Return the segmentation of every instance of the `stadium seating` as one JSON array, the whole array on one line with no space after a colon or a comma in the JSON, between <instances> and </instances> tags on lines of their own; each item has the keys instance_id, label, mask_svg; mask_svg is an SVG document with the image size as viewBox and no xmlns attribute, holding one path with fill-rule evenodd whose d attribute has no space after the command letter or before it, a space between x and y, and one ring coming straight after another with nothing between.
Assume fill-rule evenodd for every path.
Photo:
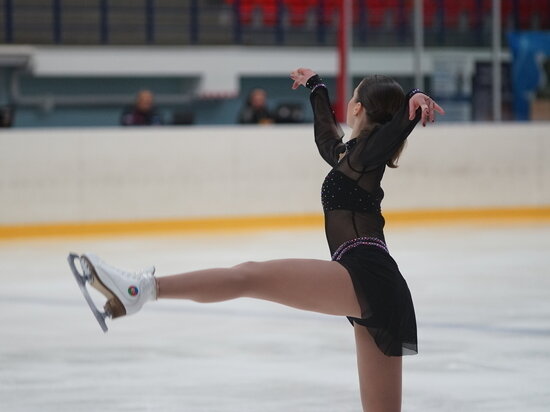
<instances>
[{"instance_id":1,"label":"stadium seating","mask_svg":"<svg viewBox=\"0 0 550 412\"><path fill-rule=\"evenodd\" d=\"M20 44L112 44L123 45L156 44L175 45L198 44L224 44L325 45L334 44L341 0L119 0L115 1L59 0L27 0L23 1L5 0L0 7L0 42ZM425 32L431 35L427 44L482 47L487 47L492 23L492 0L423 0ZM353 19L358 45L405 46L410 44L414 0L351 0L353 5ZM503 33L510 30L550 30L550 0L501 0Z\"/></svg>"},{"instance_id":2,"label":"stadium seating","mask_svg":"<svg viewBox=\"0 0 550 412\"><path fill-rule=\"evenodd\" d=\"M308 13L317 12L322 24L329 24L334 21L333 16L339 5L339 0L241 0L237 2L240 7L239 11L242 24L251 24L253 13L258 11L263 17L263 24L270 26L277 24L278 7L283 7L291 26L299 26L305 24ZM485 16L490 16L492 5L491 0L424 0L424 22L426 27L433 27L440 16L444 17L442 23L449 29L456 29L467 30L479 27ZM354 22L361 21L368 23L369 28L375 29L380 28L395 27L408 22L403 21L403 16L409 15L413 6L413 0L354 0ZM550 21L550 0L502 0L502 19L505 24L513 19L518 29L548 28ZM357 15L358 11L363 11L366 15L364 19L359 19ZM235 5L236 0L225 0L226 4Z\"/></svg>"}]
</instances>

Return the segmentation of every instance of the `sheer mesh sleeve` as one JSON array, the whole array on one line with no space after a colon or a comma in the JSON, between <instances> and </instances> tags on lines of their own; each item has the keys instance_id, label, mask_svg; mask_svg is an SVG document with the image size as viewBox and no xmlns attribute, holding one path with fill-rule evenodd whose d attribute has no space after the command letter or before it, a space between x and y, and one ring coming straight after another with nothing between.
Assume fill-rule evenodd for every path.
<instances>
[{"instance_id":1,"label":"sheer mesh sleeve","mask_svg":"<svg viewBox=\"0 0 550 412\"><path fill-rule=\"evenodd\" d=\"M310 96L310 101L312 106L314 117L314 131L315 139L319 152L325 161L334 167L338 162L340 153L345 152L345 146L342 142L342 138L344 134L342 129L336 120L334 113L331 107L328 92L318 76L315 76L308 81L308 87L313 89Z\"/></svg>"},{"instance_id":2,"label":"sheer mesh sleeve","mask_svg":"<svg viewBox=\"0 0 550 412\"><path fill-rule=\"evenodd\" d=\"M391 121L381 126L378 126L362 143L362 147L355 151L352 161L357 164L359 163L366 171L386 163L391 157L412 131L421 117L421 108L417 109L415 118L409 121L409 109L408 104L411 97L420 91L415 89L408 94L402 107L393 117Z\"/></svg>"}]
</instances>

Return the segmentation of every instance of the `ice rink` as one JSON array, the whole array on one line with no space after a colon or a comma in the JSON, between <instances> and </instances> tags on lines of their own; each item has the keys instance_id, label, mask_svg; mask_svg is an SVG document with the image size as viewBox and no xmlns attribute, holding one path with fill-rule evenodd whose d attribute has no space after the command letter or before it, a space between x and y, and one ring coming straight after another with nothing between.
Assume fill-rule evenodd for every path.
<instances>
[{"instance_id":1,"label":"ice rink","mask_svg":"<svg viewBox=\"0 0 550 412\"><path fill-rule=\"evenodd\" d=\"M158 276L213 266L229 266L243 261L293 257L328 258L328 251L322 230L304 230L214 234L20 240L0 241L0 410L8 412L33 411L183 411L232 412L261 411L348 412L360 410L353 333L346 319L294 310L271 303L247 299L207 305L181 301L164 301L150 304L137 316L109 322L110 331L104 335L87 307L65 260L68 252L93 251L117 266L133 269L155 264ZM419 331L419 355L405 358L403 411L474 412L550 411L550 222L543 223L390 228L387 232L388 245L409 284L416 307Z\"/></svg>"}]
</instances>

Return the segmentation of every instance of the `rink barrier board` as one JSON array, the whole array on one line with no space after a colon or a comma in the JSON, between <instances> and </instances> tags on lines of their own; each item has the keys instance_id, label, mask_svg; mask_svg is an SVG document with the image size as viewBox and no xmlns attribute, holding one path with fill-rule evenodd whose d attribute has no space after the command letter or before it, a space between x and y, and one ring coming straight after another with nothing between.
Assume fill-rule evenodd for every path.
<instances>
[{"instance_id":1,"label":"rink barrier board","mask_svg":"<svg viewBox=\"0 0 550 412\"><path fill-rule=\"evenodd\" d=\"M21 225L0 226L0 240L53 237L80 237L120 235L172 234L182 234L206 232L231 232L265 230L284 230L318 228L323 228L323 216L319 214L298 215L247 216L192 219L181 219L159 220L68 223ZM474 222L484 224L529 223L527 224L550 223L550 207L542 208L507 208L473 209L397 211L385 212L386 226L393 227L423 225L444 225Z\"/></svg>"},{"instance_id":2,"label":"rink barrier board","mask_svg":"<svg viewBox=\"0 0 550 412\"><path fill-rule=\"evenodd\" d=\"M0 132L0 227L58 225L63 223L132 222L165 222L187 230L189 224L198 224L199 228L212 225L189 220L262 216L284 216L271 225L283 225L287 216L319 215L321 211L320 198L321 185L330 168L320 157L313 141L312 125L197 127L14 129ZM550 123L468 124L438 124L433 127L415 128L398 170L386 170L382 184L385 194L382 206L385 213L394 212L531 208L550 208ZM291 222L290 226L302 221L300 216Z\"/></svg>"}]
</instances>

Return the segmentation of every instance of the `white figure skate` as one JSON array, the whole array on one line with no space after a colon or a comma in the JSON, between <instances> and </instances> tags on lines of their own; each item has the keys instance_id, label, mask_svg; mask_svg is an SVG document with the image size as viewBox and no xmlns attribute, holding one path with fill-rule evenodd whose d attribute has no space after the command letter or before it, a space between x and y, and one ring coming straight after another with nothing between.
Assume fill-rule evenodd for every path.
<instances>
[{"instance_id":1,"label":"white figure skate","mask_svg":"<svg viewBox=\"0 0 550 412\"><path fill-rule=\"evenodd\" d=\"M68 262L78 284L90 308L104 332L108 331L105 319L119 317L132 314L140 310L147 301L156 299L156 281L154 275L155 267L134 273L118 269L107 264L94 254L79 255L72 253L68 257ZM104 306L104 312L100 311L95 305L86 287L87 283L105 296L107 300ZM76 259L80 262L81 271L78 270L75 264Z\"/></svg>"}]
</instances>

